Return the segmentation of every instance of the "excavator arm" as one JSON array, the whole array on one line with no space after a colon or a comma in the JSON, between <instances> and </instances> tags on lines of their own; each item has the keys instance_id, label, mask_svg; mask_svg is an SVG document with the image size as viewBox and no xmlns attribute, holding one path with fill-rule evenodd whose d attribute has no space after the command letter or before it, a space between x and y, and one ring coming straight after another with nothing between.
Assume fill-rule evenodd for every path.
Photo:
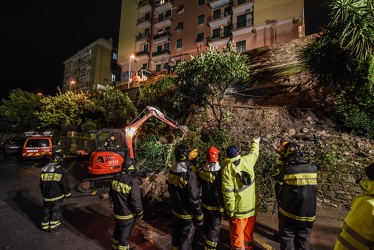
<instances>
[{"instance_id":1,"label":"excavator arm","mask_svg":"<svg viewBox=\"0 0 374 250\"><path fill-rule=\"evenodd\" d=\"M129 150L129 155L133 160L135 157L133 146L133 139L135 136L140 126L152 116L153 116L158 119L170 126L176 129L180 129L184 134L183 130L181 130L179 125L174 121L167 117L160 111L156 108L149 106L147 106L129 125L125 127L125 138L126 144Z\"/></svg>"}]
</instances>

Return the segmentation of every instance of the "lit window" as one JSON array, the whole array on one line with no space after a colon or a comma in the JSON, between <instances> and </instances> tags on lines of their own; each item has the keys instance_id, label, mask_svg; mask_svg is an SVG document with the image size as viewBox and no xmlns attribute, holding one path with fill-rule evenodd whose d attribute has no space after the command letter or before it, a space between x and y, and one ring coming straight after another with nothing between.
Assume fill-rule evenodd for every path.
<instances>
[{"instance_id":1,"label":"lit window","mask_svg":"<svg viewBox=\"0 0 374 250\"><path fill-rule=\"evenodd\" d=\"M176 27L176 31L182 31L183 29L183 22L179 22Z\"/></svg>"},{"instance_id":2,"label":"lit window","mask_svg":"<svg viewBox=\"0 0 374 250\"><path fill-rule=\"evenodd\" d=\"M177 13L180 14L184 13L184 4L183 4L179 6L177 10Z\"/></svg>"}]
</instances>

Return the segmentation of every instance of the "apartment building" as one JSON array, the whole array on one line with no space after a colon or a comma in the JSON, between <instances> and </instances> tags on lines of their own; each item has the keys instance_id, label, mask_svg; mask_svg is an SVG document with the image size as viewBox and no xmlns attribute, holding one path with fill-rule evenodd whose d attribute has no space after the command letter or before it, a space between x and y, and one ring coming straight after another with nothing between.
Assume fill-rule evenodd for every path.
<instances>
[{"instance_id":1,"label":"apartment building","mask_svg":"<svg viewBox=\"0 0 374 250\"><path fill-rule=\"evenodd\" d=\"M119 54L123 55L118 62L122 67L120 84L132 81L134 74L140 80L144 79L142 72L171 72L177 63L204 52L210 47L215 47L219 50L227 46L228 42L233 42L236 50L240 52L281 42L285 42L303 36L303 24L303 0L186 0L140 0L136 7L137 19L127 14L126 22L121 22L120 26L136 26L136 34L123 34L120 27L120 37L127 37L127 44L119 42ZM122 5L126 5L129 0L123 0ZM127 52L123 53L125 45ZM132 47L133 51L127 50ZM127 12L131 11L127 7Z\"/></svg>"},{"instance_id":2,"label":"apartment building","mask_svg":"<svg viewBox=\"0 0 374 250\"><path fill-rule=\"evenodd\" d=\"M112 39L105 40L107 39L100 38L78 52L64 62L64 68L63 91L67 91L70 90L76 92L92 92L96 89L103 88L108 85L115 85L119 79L120 69L117 65L117 55L118 57L117 49L113 47L113 43Z\"/></svg>"}]
</instances>

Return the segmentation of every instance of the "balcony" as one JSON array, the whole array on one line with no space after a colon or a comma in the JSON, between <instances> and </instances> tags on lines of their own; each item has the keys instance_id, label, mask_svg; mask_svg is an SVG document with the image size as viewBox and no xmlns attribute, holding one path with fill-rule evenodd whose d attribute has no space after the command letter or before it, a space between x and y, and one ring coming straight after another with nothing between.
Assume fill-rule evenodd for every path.
<instances>
[{"instance_id":1,"label":"balcony","mask_svg":"<svg viewBox=\"0 0 374 250\"><path fill-rule=\"evenodd\" d=\"M144 28L148 26L150 26L150 20L148 17L147 19L144 17L137 19L137 27L140 28Z\"/></svg>"},{"instance_id":2,"label":"balcony","mask_svg":"<svg viewBox=\"0 0 374 250\"><path fill-rule=\"evenodd\" d=\"M230 0L211 0L209 4L212 9L220 7L226 4L228 4L232 1Z\"/></svg>"},{"instance_id":3,"label":"balcony","mask_svg":"<svg viewBox=\"0 0 374 250\"><path fill-rule=\"evenodd\" d=\"M234 1L234 6L232 8L233 14L244 13L242 12L249 13L253 13L253 11L254 1L252 0L236 0L238 1Z\"/></svg>"},{"instance_id":4,"label":"balcony","mask_svg":"<svg viewBox=\"0 0 374 250\"><path fill-rule=\"evenodd\" d=\"M209 17L209 23L208 23L211 28L223 26L226 26L229 22L231 15L227 14L229 15L224 15L223 17L215 18L212 16Z\"/></svg>"},{"instance_id":5,"label":"balcony","mask_svg":"<svg viewBox=\"0 0 374 250\"><path fill-rule=\"evenodd\" d=\"M153 36L153 41L154 39L155 43L163 42L164 41L168 41L170 38L170 33L169 31L165 31L167 32L160 33Z\"/></svg>"},{"instance_id":6,"label":"balcony","mask_svg":"<svg viewBox=\"0 0 374 250\"><path fill-rule=\"evenodd\" d=\"M156 4L155 11L159 13L164 11L168 9L171 9L173 7L170 0L159 0L161 1L157 1Z\"/></svg>"},{"instance_id":7,"label":"balcony","mask_svg":"<svg viewBox=\"0 0 374 250\"><path fill-rule=\"evenodd\" d=\"M160 28L166 26L170 26L171 24L171 16L169 15L170 16L165 16L159 17L155 19L155 25L154 23L155 28L159 29Z\"/></svg>"},{"instance_id":8,"label":"balcony","mask_svg":"<svg viewBox=\"0 0 374 250\"><path fill-rule=\"evenodd\" d=\"M145 50L141 51L135 52L135 58L139 61L146 59L148 59L149 55L149 51Z\"/></svg>"},{"instance_id":9,"label":"balcony","mask_svg":"<svg viewBox=\"0 0 374 250\"><path fill-rule=\"evenodd\" d=\"M152 10L152 5L151 7L152 2L149 0L141 0L140 2L139 0L138 6L138 10L140 13L144 13L148 12Z\"/></svg>"},{"instance_id":10,"label":"balcony","mask_svg":"<svg viewBox=\"0 0 374 250\"><path fill-rule=\"evenodd\" d=\"M154 60L156 60L161 57L161 58L167 56L171 55L170 54L170 50L169 49L165 49L163 50L157 51L152 53L152 56Z\"/></svg>"},{"instance_id":11,"label":"balcony","mask_svg":"<svg viewBox=\"0 0 374 250\"><path fill-rule=\"evenodd\" d=\"M149 36L149 34L147 33L138 33L136 36L135 42L136 41L138 43L144 42L148 40Z\"/></svg>"}]
</instances>

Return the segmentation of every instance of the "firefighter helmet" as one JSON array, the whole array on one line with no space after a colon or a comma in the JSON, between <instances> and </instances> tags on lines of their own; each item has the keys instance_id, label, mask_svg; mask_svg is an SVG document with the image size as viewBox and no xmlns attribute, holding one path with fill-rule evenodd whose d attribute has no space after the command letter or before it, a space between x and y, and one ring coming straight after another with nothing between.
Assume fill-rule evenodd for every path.
<instances>
[{"instance_id":1,"label":"firefighter helmet","mask_svg":"<svg viewBox=\"0 0 374 250\"><path fill-rule=\"evenodd\" d=\"M220 151L215 147L210 147L207 152L207 158L209 162L219 162L219 155Z\"/></svg>"},{"instance_id":2,"label":"firefighter helmet","mask_svg":"<svg viewBox=\"0 0 374 250\"><path fill-rule=\"evenodd\" d=\"M52 154L52 155L50 159L50 162L54 163L61 162L64 160L57 154L56 153Z\"/></svg>"},{"instance_id":3,"label":"firefighter helmet","mask_svg":"<svg viewBox=\"0 0 374 250\"><path fill-rule=\"evenodd\" d=\"M193 149L189 154L189 160L191 161L195 159L198 155L198 153L197 149Z\"/></svg>"},{"instance_id":4,"label":"firefighter helmet","mask_svg":"<svg viewBox=\"0 0 374 250\"><path fill-rule=\"evenodd\" d=\"M177 146L174 151L174 154L177 161L187 161L189 158L190 149L185 145L181 144Z\"/></svg>"},{"instance_id":5,"label":"firefighter helmet","mask_svg":"<svg viewBox=\"0 0 374 250\"><path fill-rule=\"evenodd\" d=\"M280 151L282 151L284 147L288 142L285 141L281 143L280 147Z\"/></svg>"},{"instance_id":6,"label":"firefighter helmet","mask_svg":"<svg viewBox=\"0 0 374 250\"><path fill-rule=\"evenodd\" d=\"M290 143L286 143L282 149L281 152L282 155L288 158L291 156L300 155L302 155L302 153L300 149L300 146L296 143L288 142Z\"/></svg>"}]
</instances>

